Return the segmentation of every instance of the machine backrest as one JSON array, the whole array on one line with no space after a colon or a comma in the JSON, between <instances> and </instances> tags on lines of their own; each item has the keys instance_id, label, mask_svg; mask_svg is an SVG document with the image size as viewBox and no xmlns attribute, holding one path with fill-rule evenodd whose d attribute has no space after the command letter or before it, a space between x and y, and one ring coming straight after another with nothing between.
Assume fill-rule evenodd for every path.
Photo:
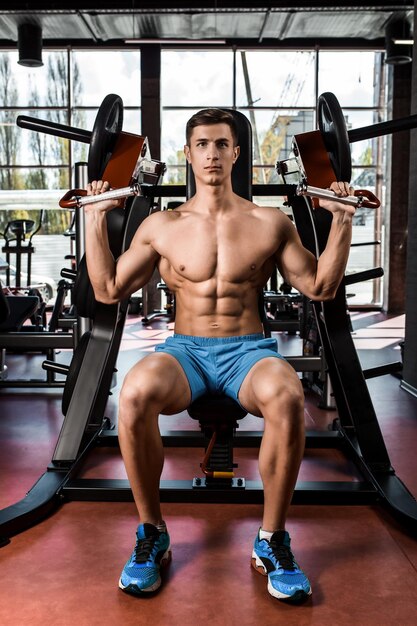
<instances>
[{"instance_id":1,"label":"machine backrest","mask_svg":"<svg viewBox=\"0 0 417 626\"><path fill-rule=\"evenodd\" d=\"M252 140L252 128L250 122L244 114L238 111L231 109L221 109L232 114L236 121L238 129L238 144L240 147L240 154L233 168L232 175L232 184L234 192L240 196L248 200L252 200L252 163L253 159ZM188 199L195 194L195 180L192 168L187 161L186 180L186 194Z\"/></svg>"},{"instance_id":2,"label":"machine backrest","mask_svg":"<svg viewBox=\"0 0 417 626\"><path fill-rule=\"evenodd\" d=\"M232 185L235 193L248 200L252 200L252 171L253 161L252 130L251 123L243 113L232 109L221 109L232 114L236 121L238 132L238 144L240 148L240 154L232 170ZM194 195L196 190L195 185L195 180L192 168L187 161L186 178L186 195L188 199ZM264 326L265 336L270 337L270 331L267 324L263 295L261 292L258 304L260 316Z\"/></svg>"},{"instance_id":3,"label":"machine backrest","mask_svg":"<svg viewBox=\"0 0 417 626\"><path fill-rule=\"evenodd\" d=\"M232 185L235 193L248 200L252 200L252 127L246 116L236 110L224 109L234 116L238 127L238 144L240 148L240 154L232 170ZM201 426L221 421L235 426L235 421L244 417L247 413L239 404L232 399L224 395L218 396L211 394L206 394L192 403L188 410L191 417L200 421ZM191 167L187 162L186 194L188 199L195 194L195 178Z\"/></svg>"}]
</instances>

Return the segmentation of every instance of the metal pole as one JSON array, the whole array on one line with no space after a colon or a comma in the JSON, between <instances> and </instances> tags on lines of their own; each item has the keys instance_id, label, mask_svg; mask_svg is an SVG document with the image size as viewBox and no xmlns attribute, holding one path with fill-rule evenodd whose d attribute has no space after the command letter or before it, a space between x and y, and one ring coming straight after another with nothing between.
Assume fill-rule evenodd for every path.
<instances>
[{"instance_id":1,"label":"metal pole","mask_svg":"<svg viewBox=\"0 0 417 626\"><path fill-rule=\"evenodd\" d=\"M84 211L83 207L75 207L75 248L76 264L78 269L81 259L85 253L85 228ZM80 189L85 189L88 182L88 164L85 162L77 162L74 166L74 187ZM91 329L91 319L78 316L77 323L77 335L78 341L85 332Z\"/></svg>"}]
</instances>

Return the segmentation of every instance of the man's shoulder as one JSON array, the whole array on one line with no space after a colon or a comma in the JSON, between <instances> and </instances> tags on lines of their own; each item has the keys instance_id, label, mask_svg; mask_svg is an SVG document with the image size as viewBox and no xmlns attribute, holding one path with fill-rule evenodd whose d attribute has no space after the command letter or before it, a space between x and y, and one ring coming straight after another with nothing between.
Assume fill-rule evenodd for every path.
<instances>
[{"instance_id":1,"label":"man's shoulder","mask_svg":"<svg viewBox=\"0 0 417 626\"><path fill-rule=\"evenodd\" d=\"M181 211L176 209L174 210L164 210L156 211L152 213L144 220L143 224L151 228L160 226L164 224L167 224L178 219L180 216Z\"/></svg>"},{"instance_id":2,"label":"man's shoulder","mask_svg":"<svg viewBox=\"0 0 417 626\"><path fill-rule=\"evenodd\" d=\"M253 205L253 211L255 215L262 219L274 221L280 223L288 222L289 218L279 207L257 205L252 203Z\"/></svg>"}]
</instances>

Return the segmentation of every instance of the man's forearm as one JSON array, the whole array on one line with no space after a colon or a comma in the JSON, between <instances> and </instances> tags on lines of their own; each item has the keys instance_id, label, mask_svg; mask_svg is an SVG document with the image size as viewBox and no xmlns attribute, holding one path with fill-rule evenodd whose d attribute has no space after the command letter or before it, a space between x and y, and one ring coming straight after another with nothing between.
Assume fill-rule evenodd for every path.
<instances>
[{"instance_id":1,"label":"man's forearm","mask_svg":"<svg viewBox=\"0 0 417 626\"><path fill-rule=\"evenodd\" d=\"M345 212L341 212L333 215L332 223L325 249L320 256L317 264L316 281L316 287L318 294L318 299L332 299L335 295L338 288L344 276L349 256L352 236L352 215Z\"/></svg>"},{"instance_id":2,"label":"man's forearm","mask_svg":"<svg viewBox=\"0 0 417 626\"><path fill-rule=\"evenodd\" d=\"M97 300L105 302L112 300L111 293L115 278L116 266L115 260L110 250L107 229L107 221L105 212L85 212L85 240L87 267L90 280Z\"/></svg>"}]
</instances>

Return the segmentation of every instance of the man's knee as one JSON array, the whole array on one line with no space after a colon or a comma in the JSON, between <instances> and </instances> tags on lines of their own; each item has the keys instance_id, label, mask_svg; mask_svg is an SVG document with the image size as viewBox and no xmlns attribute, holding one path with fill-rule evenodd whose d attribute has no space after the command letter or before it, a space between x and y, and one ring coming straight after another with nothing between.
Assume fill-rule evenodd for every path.
<instances>
[{"instance_id":1,"label":"man's knee","mask_svg":"<svg viewBox=\"0 0 417 626\"><path fill-rule=\"evenodd\" d=\"M283 412L285 414L298 414L304 410L304 395L302 389L301 384L293 383L282 384L278 383L273 384L271 380L271 384L265 385L259 394L259 401L261 408Z\"/></svg>"},{"instance_id":2,"label":"man's knee","mask_svg":"<svg viewBox=\"0 0 417 626\"><path fill-rule=\"evenodd\" d=\"M158 414L173 407L181 406L181 411L187 403L189 392L187 381L183 380L177 366L170 358L163 355L153 355L144 359L131 369L126 376L121 390L119 404L121 418L125 420L127 415L134 416L136 420L143 419L149 415Z\"/></svg>"},{"instance_id":3,"label":"man's knee","mask_svg":"<svg viewBox=\"0 0 417 626\"><path fill-rule=\"evenodd\" d=\"M152 376L150 372L146 370L139 372L133 368L126 376L121 389L119 401L120 415L123 417L133 412L135 415L140 416L149 412L149 408L157 401L159 392L158 391L157 380Z\"/></svg>"},{"instance_id":4,"label":"man's knee","mask_svg":"<svg viewBox=\"0 0 417 626\"><path fill-rule=\"evenodd\" d=\"M296 373L287 363L277 361L268 364L265 362L263 368L259 367L252 381L252 393L259 410L263 417L267 418L274 417L277 419L295 418L303 419L304 413L304 394L301 382Z\"/></svg>"}]
</instances>

